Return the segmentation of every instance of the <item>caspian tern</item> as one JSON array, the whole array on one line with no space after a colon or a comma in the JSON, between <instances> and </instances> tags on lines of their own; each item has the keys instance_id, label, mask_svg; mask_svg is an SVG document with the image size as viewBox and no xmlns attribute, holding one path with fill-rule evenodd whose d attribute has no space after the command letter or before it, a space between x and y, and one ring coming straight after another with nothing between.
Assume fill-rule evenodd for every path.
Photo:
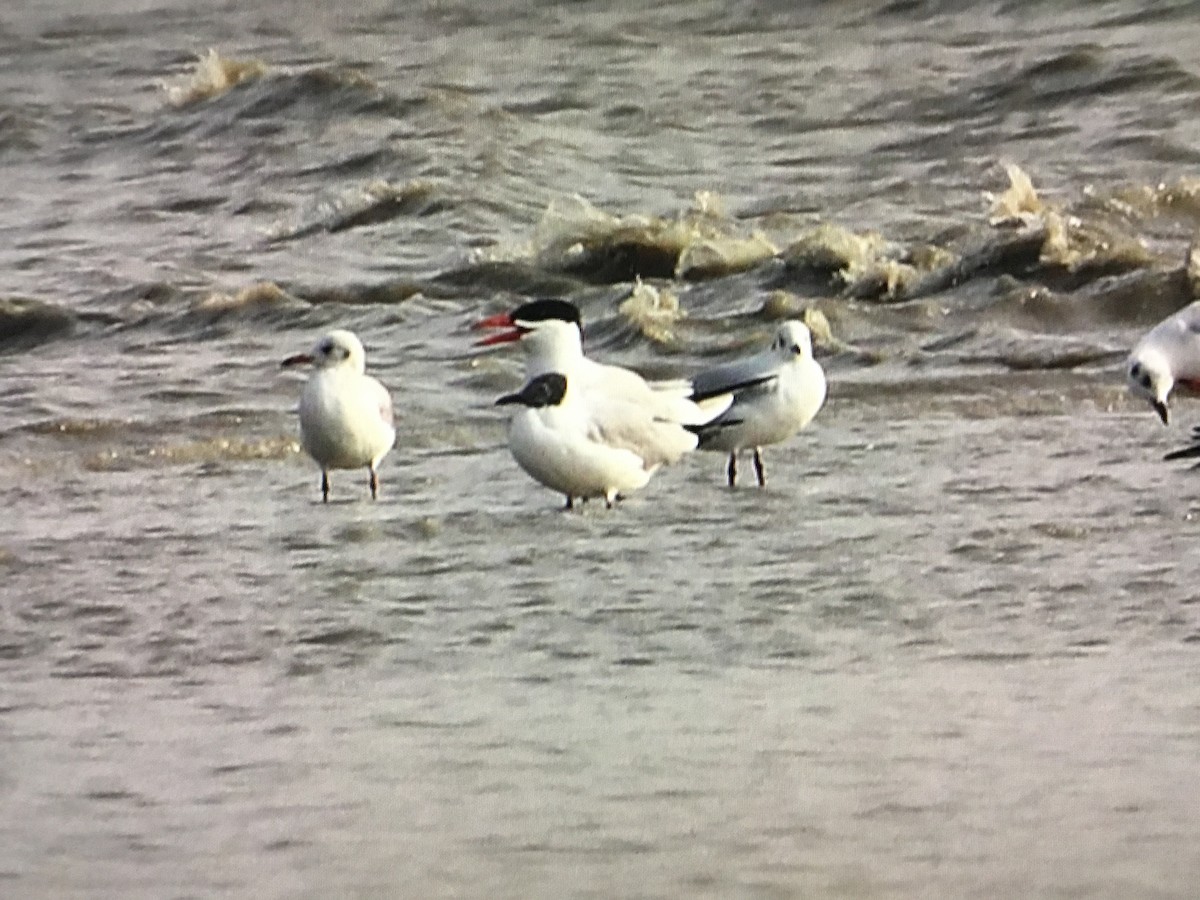
<instances>
[{"instance_id":1,"label":"caspian tern","mask_svg":"<svg viewBox=\"0 0 1200 900\"><path fill-rule=\"evenodd\" d=\"M509 447L517 463L536 481L566 496L566 508L571 509L575 498L602 497L610 508L617 497L644 487L660 465L673 461L696 446L696 436L672 423L660 421L643 407L618 397L598 395L579 396L569 377L559 372L545 372L531 379L519 392L501 397L495 403L520 407L512 416L509 429Z\"/></svg>"},{"instance_id":2,"label":"caspian tern","mask_svg":"<svg viewBox=\"0 0 1200 900\"><path fill-rule=\"evenodd\" d=\"M1169 398L1174 388L1181 388L1192 394L1200 394L1200 301L1195 301L1156 325L1137 344L1129 356L1126 365L1127 385L1133 394L1149 402L1164 424L1169 424Z\"/></svg>"},{"instance_id":3,"label":"caspian tern","mask_svg":"<svg viewBox=\"0 0 1200 900\"><path fill-rule=\"evenodd\" d=\"M298 354L283 360L284 368L308 363L315 368L304 386L299 405L301 444L322 469L322 500L328 502L330 487L328 473L330 469L368 468L371 497L376 499L379 485L377 467L395 442L392 401L387 389L376 379L365 374L365 351L359 339L348 330L335 330L322 337L309 353Z\"/></svg>"},{"instance_id":4,"label":"caspian tern","mask_svg":"<svg viewBox=\"0 0 1200 900\"><path fill-rule=\"evenodd\" d=\"M692 379L698 401L710 395L734 392L733 405L711 423L692 428L700 436L699 449L729 453L727 478L730 488L736 485L738 452L752 447L758 486L765 486L766 480L761 447L786 440L808 424L823 405L827 387L823 369L813 356L810 330L799 321L787 321L780 325L769 348L753 356L701 372Z\"/></svg>"},{"instance_id":5,"label":"caspian tern","mask_svg":"<svg viewBox=\"0 0 1200 900\"><path fill-rule=\"evenodd\" d=\"M689 381L649 382L632 370L618 366L599 363L583 355L582 322L579 308L566 300L542 299L524 304L511 311L486 318L476 323L475 328L503 329L477 342L477 346L488 346L519 341L526 355L525 373L527 381L547 372L560 372L571 380L573 391L589 398L598 393L643 405L661 419L681 426L705 424L725 411L733 400L729 395L711 395L698 402L692 399L693 387Z\"/></svg>"}]
</instances>

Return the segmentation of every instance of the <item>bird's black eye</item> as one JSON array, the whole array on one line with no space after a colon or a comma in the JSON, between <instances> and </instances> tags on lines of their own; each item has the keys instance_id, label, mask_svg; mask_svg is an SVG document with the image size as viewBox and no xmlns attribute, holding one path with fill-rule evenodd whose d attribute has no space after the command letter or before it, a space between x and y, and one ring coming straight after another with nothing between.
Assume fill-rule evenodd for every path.
<instances>
[{"instance_id":1,"label":"bird's black eye","mask_svg":"<svg viewBox=\"0 0 1200 900\"><path fill-rule=\"evenodd\" d=\"M323 355L329 355L333 352L334 346L334 342L326 340L320 343L317 350Z\"/></svg>"},{"instance_id":2,"label":"bird's black eye","mask_svg":"<svg viewBox=\"0 0 1200 900\"><path fill-rule=\"evenodd\" d=\"M791 353L798 356L803 354L802 348L797 344L793 344L790 349Z\"/></svg>"},{"instance_id":3,"label":"bird's black eye","mask_svg":"<svg viewBox=\"0 0 1200 900\"><path fill-rule=\"evenodd\" d=\"M1140 363L1134 362L1130 369L1130 375L1135 379L1139 377L1141 370Z\"/></svg>"},{"instance_id":4,"label":"bird's black eye","mask_svg":"<svg viewBox=\"0 0 1200 900\"><path fill-rule=\"evenodd\" d=\"M1143 387L1147 389L1151 388L1151 379L1149 374L1142 374L1138 380Z\"/></svg>"}]
</instances>

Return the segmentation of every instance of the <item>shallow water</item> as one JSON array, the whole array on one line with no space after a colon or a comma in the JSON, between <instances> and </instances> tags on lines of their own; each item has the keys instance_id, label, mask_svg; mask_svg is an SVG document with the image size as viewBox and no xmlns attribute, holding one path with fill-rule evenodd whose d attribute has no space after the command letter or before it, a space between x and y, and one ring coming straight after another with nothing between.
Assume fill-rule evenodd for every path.
<instances>
[{"instance_id":1,"label":"shallow water","mask_svg":"<svg viewBox=\"0 0 1200 900\"><path fill-rule=\"evenodd\" d=\"M1119 361L1140 332L1192 296L1183 261L1196 224L1194 18L1187 4L978 4L965 11L895 4L750 5L672 4L411 8L380 2L324 15L277 4L236 4L211 13L154 0L89 6L44 4L0 16L3 300L0 304L0 463L12 502L0 526L0 749L0 894L15 897L313 896L1191 897L1200 869L1196 827L1200 625L1189 548L1200 532L1193 471L1159 457L1184 439L1195 409L1181 400L1170 430L1124 393ZM719 454L688 458L611 511L595 503L571 514L513 465L492 400L520 381L516 355L473 351L472 321L541 293L567 296L584 307L590 353L670 376L758 346L779 318L819 309L832 333L817 346L831 384L829 402L806 432L767 453L768 488L726 490ZM379 502L368 501L364 473L334 473L332 503L319 504L318 474L294 441L297 381L277 364L335 325L359 332L401 415ZM1038 197L1009 188L1008 162L1029 173Z\"/></svg>"}]
</instances>

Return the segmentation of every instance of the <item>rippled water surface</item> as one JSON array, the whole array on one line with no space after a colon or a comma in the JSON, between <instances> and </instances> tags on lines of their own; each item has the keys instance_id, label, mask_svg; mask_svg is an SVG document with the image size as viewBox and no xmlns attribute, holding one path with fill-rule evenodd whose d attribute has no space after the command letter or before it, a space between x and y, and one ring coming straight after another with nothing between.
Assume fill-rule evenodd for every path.
<instances>
[{"instance_id":1,"label":"rippled water surface","mask_svg":"<svg viewBox=\"0 0 1200 900\"><path fill-rule=\"evenodd\" d=\"M0 894L6 897L1193 897L1200 874L1200 638L1197 473L1161 459L1200 414L1181 399L1169 430L1125 393L1119 363L1139 333L1192 298L1197 274L1184 263L1200 214L1198 20L1190 4L705 3L541 5L361 3L314 12L307 3L29 2L0 12L0 464L9 500L0 528L0 799ZM473 349L477 318L545 294L570 298L585 312L589 353L661 376L685 373L763 344L778 319L803 315L813 326L831 394L811 427L767 453L768 487L726 489L720 455L689 457L611 511L596 503L570 513L512 463L494 399L521 381L517 355ZM330 505L294 437L298 380L277 365L333 326L356 330L399 409L398 437L373 504L362 473L335 472Z\"/></svg>"}]
</instances>

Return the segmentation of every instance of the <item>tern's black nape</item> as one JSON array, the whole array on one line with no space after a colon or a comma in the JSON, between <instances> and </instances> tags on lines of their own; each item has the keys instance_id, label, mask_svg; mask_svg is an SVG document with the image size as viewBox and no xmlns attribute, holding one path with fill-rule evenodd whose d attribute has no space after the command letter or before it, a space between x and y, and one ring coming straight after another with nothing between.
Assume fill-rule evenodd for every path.
<instances>
[{"instance_id":1,"label":"tern's black nape","mask_svg":"<svg viewBox=\"0 0 1200 900\"><path fill-rule=\"evenodd\" d=\"M559 405L565 396L567 381L565 376L560 373L553 372L539 375L528 382L520 392L503 396L496 401L496 405L520 404L532 408L540 408Z\"/></svg>"},{"instance_id":2,"label":"tern's black nape","mask_svg":"<svg viewBox=\"0 0 1200 900\"><path fill-rule=\"evenodd\" d=\"M549 298L543 298L526 303L518 307L511 312L511 319L515 322L533 322L559 320L573 323L582 328L582 318L579 308L571 302L559 299Z\"/></svg>"}]
</instances>

